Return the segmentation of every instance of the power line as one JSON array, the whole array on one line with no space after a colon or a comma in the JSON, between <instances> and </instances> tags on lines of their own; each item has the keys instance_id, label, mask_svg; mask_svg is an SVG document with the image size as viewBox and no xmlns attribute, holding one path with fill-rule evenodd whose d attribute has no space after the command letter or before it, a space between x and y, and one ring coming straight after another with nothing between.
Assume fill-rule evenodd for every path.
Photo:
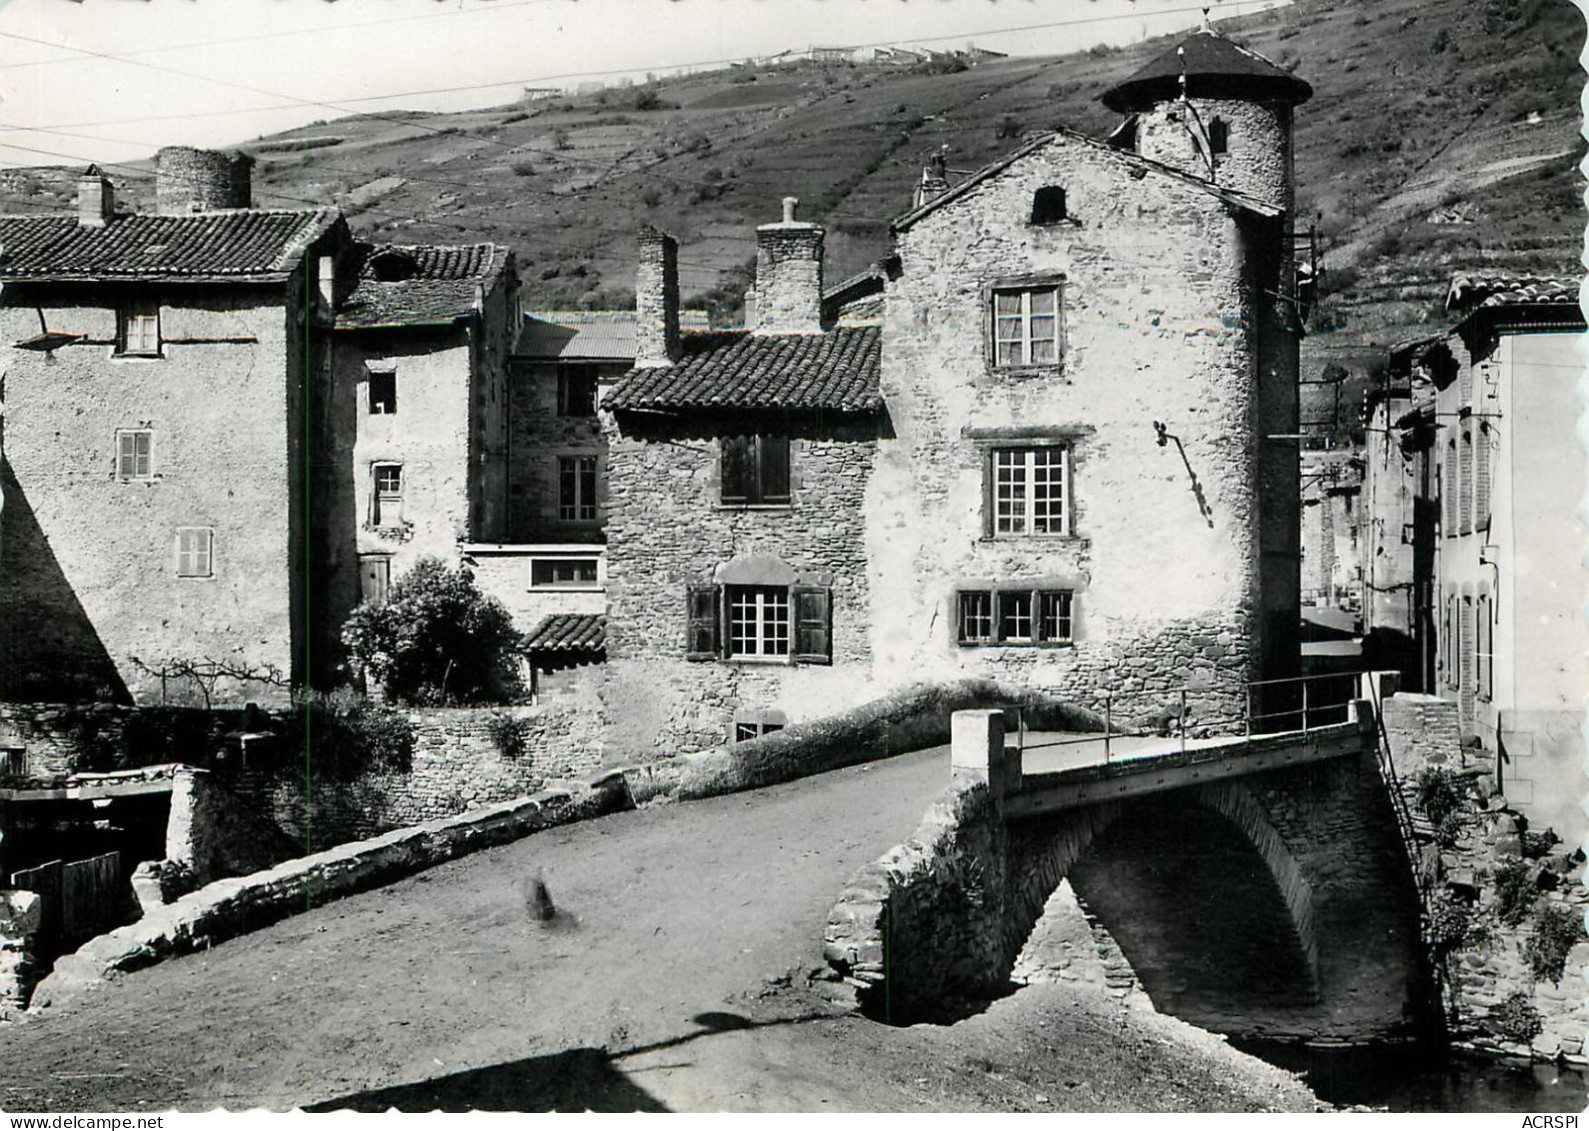
<instances>
[{"instance_id":1,"label":"power line","mask_svg":"<svg viewBox=\"0 0 1589 1131\"><path fill-rule=\"evenodd\" d=\"M320 28L303 28L174 44L118 53L118 57L125 58L166 52L305 35L317 35L380 25L466 15L489 14L509 9L536 6L557 1L552 0L504 0L488 7L459 9L338 24ZM0 64L0 70L30 68L83 61L77 57L57 57L48 59L6 64Z\"/></svg>"},{"instance_id":2,"label":"power line","mask_svg":"<svg viewBox=\"0 0 1589 1131\"><path fill-rule=\"evenodd\" d=\"M381 117L376 113L364 114L348 111L344 105L301 98L132 59L129 55L100 52L1 31L0 36L102 59L158 70L199 81L206 81L289 101L287 105L213 111L164 117L148 116L138 118L54 124L63 127L132 124L154 121L265 112L293 108L294 103L338 110L357 116ZM728 57L679 63L571 72L505 80L342 98L337 103L345 104L452 93L463 93L509 86L526 86L577 79L630 74L640 71L654 72L729 65L745 60L745 54ZM981 28L934 36L879 41L850 45L851 50L959 40L969 37L1010 34L1124 20L1201 12L1206 4L1160 9L1153 12L1083 17L1002 28ZM52 125L8 128L48 133ZM1234 0L1233 8L1247 3L1264 4L1273 0Z\"/></svg>"}]
</instances>

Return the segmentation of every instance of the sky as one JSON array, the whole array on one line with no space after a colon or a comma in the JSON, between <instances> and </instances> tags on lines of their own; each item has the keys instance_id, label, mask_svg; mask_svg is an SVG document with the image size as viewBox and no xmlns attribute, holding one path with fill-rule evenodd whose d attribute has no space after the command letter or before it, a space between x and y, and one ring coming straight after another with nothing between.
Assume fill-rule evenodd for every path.
<instances>
[{"instance_id":1,"label":"sky","mask_svg":"<svg viewBox=\"0 0 1589 1131\"><path fill-rule=\"evenodd\" d=\"M227 147L315 120L396 108L451 110L511 103L525 86L574 87L583 82L613 81L813 45L921 44L945 49L971 43L1015 55L1061 54L1197 26L1205 0L0 0L0 166L134 161L167 144ZM1214 19L1274 6L1277 0L1214 0Z\"/></svg>"}]
</instances>

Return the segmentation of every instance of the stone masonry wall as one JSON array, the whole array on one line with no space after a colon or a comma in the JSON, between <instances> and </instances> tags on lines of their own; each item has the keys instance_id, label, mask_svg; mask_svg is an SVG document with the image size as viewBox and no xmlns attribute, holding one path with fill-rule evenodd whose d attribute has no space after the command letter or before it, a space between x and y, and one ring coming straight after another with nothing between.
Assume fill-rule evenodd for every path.
<instances>
[{"instance_id":1,"label":"stone masonry wall","mask_svg":"<svg viewBox=\"0 0 1589 1131\"><path fill-rule=\"evenodd\" d=\"M13 341L39 332L38 302L51 329L86 335L84 340L50 352L7 351L4 461L0 468L4 506L0 537L0 671L6 678L5 694L14 698L158 698L160 680L147 670L183 660L292 671L289 390L296 363L287 343L289 312L281 286L165 289L153 286L73 290L9 286L0 312L0 337ZM159 301L162 357L115 357L118 303L136 297ZM181 526L213 530L213 576L177 577L176 542ZM125 480L117 476L117 431L146 428L152 431L151 477ZM222 701L280 701L286 692L268 683L220 686Z\"/></svg>"},{"instance_id":2,"label":"stone masonry wall","mask_svg":"<svg viewBox=\"0 0 1589 1131\"><path fill-rule=\"evenodd\" d=\"M616 756L629 757L703 749L726 741L736 709L780 709L793 721L831 714L870 698L870 627L874 611L862 526L862 502L877 446L875 426L869 422L738 420L698 420L689 430L656 428L632 421L608 429L612 473L609 484L607 591L607 663L602 694L611 724L609 743ZM686 660L688 587L712 582L719 566L748 558L777 559L808 584L832 587L832 661L831 665ZM791 434L792 504L786 507L742 507L721 505L717 436L759 428Z\"/></svg>"},{"instance_id":3,"label":"stone masonry wall","mask_svg":"<svg viewBox=\"0 0 1589 1131\"><path fill-rule=\"evenodd\" d=\"M78 768L100 743L116 743L132 710L120 705L103 703L61 704L0 702L0 735L21 743L25 749L28 773L36 777L51 777L69 774Z\"/></svg>"},{"instance_id":4,"label":"stone masonry wall","mask_svg":"<svg viewBox=\"0 0 1589 1131\"><path fill-rule=\"evenodd\" d=\"M1257 474L1255 316L1243 224L1219 201L1177 179L1128 167L1119 156L1060 135L898 235L903 274L887 290L882 381L895 436L882 442L866 502L869 556L879 593L873 641L881 681L988 674L1069 696L1112 684L1123 669L1145 686L1201 686L1210 710L1228 711L1259 666ZM985 534L985 479L990 447L1019 445L1029 436L1070 442L1070 535L990 538ZM955 591L1013 582L1074 589L1073 648L960 647L956 642ZM990 363L990 286L1009 277L1061 278L1061 365L1002 370ZM1048 184L1065 187L1069 220L1047 225L1029 224L1034 193ZM1155 420L1173 437L1160 445Z\"/></svg>"},{"instance_id":5,"label":"stone masonry wall","mask_svg":"<svg viewBox=\"0 0 1589 1131\"><path fill-rule=\"evenodd\" d=\"M407 772L367 772L349 780L334 780L291 756L269 768L254 766L228 777L229 787L271 815L281 829L311 851L537 792L549 781L587 775L602 763L603 733L597 705L589 691L577 692L538 706L412 710L404 713L417 734L411 767ZM502 752L490 730L493 715L519 720L525 753L512 758Z\"/></svg>"}]
</instances>

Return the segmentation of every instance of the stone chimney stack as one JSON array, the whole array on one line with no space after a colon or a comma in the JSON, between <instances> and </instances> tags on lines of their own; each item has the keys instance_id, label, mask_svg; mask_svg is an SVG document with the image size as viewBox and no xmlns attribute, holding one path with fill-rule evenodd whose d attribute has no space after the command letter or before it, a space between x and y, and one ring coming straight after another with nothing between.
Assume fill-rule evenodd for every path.
<instances>
[{"instance_id":1,"label":"stone chimney stack","mask_svg":"<svg viewBox=\"0 0 1589 1131\"><path fill-rule=\"evenodd\" d=\"M246 209L251 207L251 171L255 159L243 153L211 151L179 146L168 146L159 150L156 157L156 207L161 215L176 215L217 210Z\"/></svg>"},{"instance_id":2,"label":"stone chimney stack","mask_svg":"<svg viewBox=\"0 0 1589 1131\"><path fill-rule=\"evenodd\" d=\"M675 363L680 355L679 287L676 239L647 224L640 230L636 284L636 368L665 367Z\"/></svg>"},{"instance_id":3,"label":"stone chimney stack","mask_svg":"<svg viewBox=\"0 0 1589 1131\"><path fill-rule=\"evenodd\" d=\"M941 149L930 158L922 173L922 177L914 196L913 207L920 207L948 190L950 186L947 178L946 153Z\"/></svg>"},{"instance_id":4,"label":"stone chimney stack","mask_svg":"<svg viewBox=\"0 0 1589 1131\"><path fill-rule=\"evenodd\" d=\"M746 322L755 334L819 333L821 329L821 304L823 284L823 249L824 231L819 225L795 220L797 198L786 196L783 200L783 218L780 222L759 226L757 230L757 264L755 318Z\"/></svg>"},{"instance_id":5,"label":"stone chimney stack","mask_svg":"<svg viewBox=\"0 0 1589 1131\"><path fill-rule=\"evenodd\" d=\"M112 183L104 176L96 165L90 165L78 180L78 221L81 227L105 227L114 216L115 203Z\"/></svg>"}]
</instances>

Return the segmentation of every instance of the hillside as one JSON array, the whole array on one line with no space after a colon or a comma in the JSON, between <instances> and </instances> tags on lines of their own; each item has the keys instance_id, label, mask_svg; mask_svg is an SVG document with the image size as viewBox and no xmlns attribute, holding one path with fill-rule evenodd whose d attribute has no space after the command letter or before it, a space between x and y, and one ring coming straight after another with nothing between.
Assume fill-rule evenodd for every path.
<instances>
[{"instance_id":1,"label":"hillside","mask_svg":"<svg viewBox=\"0 0 1589 1131\"><path fill-rule=\"evenodd\" d=\"M925 156L948 144L951 170L972 171L1018 143L1023 132L1061 124L1098 135L1116 122L1096 96L1175 41L1165 37L1126 49L997 61L953 74L818 63L758 72L737 69L465 113L345 118L241 144L257 155L256 198L261 205L340 201L360 230L398 241L493 239L516 247L531 307L626 305L630 300L634 230L648 220L680 237L684 294L732 316L753 255L753 225L776 217L780 196L800 196L803 216L828 224L828 279L837 281L887 250L887 221L905 209ZM1568 0L1301 0L1292 7L1221 22L1218 27L1312 82L1317 95L1297 113L1299 224L1316 218L1327 248L1325 291L1307 348L1317 370L1327 355L1358 371L1359 347L1414 337L1433 317L1454 269L1575 270L1582 236L1577 50L1584 20ZM30 176L0 175L0 188L31 194L30 203L71 197L70 179L41 170ZM134 198L149 187L134 171L116 167Z\"/></svg>"}]
</instances>

